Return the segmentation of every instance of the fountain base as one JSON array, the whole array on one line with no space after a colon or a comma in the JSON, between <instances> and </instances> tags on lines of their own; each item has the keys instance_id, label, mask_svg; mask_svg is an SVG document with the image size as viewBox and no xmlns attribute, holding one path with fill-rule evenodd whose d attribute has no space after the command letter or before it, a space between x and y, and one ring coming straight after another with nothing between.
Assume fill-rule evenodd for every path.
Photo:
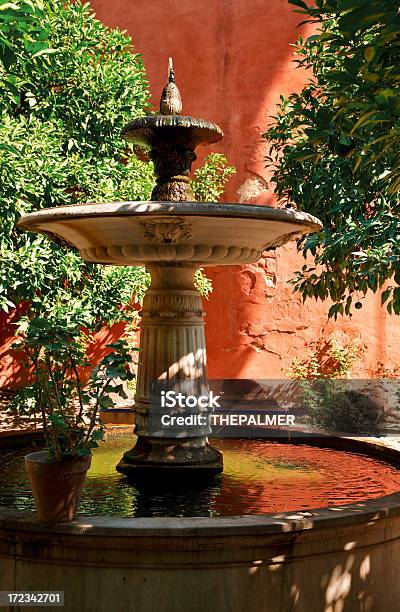
<instances>
[{"instance_id":1,"label":"fountain base","mask_svg":"<svg viewBox=\"0 0 400 612\"><path fill-rule=\"evenodd\" d=\"M124 454L116 469L120 472L133 479L150 478L153 483L156 479L174 478L190 478L190 480L203 480L211 478L223 471L223 456L221 452L204 442L204 438L186 440L178 443L176 439L160 438L156 440L152 439L151 443L144 438L139 438L135 446Z\"/></svg>"}]
</instances>

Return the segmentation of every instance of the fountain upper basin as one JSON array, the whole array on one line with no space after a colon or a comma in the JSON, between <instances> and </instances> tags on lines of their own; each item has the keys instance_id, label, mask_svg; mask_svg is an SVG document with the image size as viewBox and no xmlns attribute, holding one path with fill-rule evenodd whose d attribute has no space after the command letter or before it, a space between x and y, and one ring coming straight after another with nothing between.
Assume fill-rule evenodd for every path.
<instances>
[{"instance_id":1,"label":"fountain upper basin","mask_svg":"<svg viewBox=\"0 0 400 612\"><path fill-rule=\"evenodd\" d=\"M202 265L228 265L252 263L258 260L264 250L274 248L302 235L320 230L322 226L318 219L307 213L264 206L199 202L117 202L104 204L85 204L45 209L23 216L18 224L21 229L43 233L62 240L78 249L83 259L90 262L117 265L143 265L148 262L178 262Z\"/></svg>"},{"instance_id":2,"label":"fountain upper basin","mask_svg":"<svg viewBox=\"0 0 400 612\"><path fill-rule=\"evenodd\" d=\"M175 115L149 115L151 116L140 117L131 122L123 128L121 135L124 139L134 143L145 149L174 144L176 146L181 146L188 147L193 149L200 144L211 144L220 141L223 137L223 133L220 127L212 122L187 116Z\"/></svg>"}]
</instances>

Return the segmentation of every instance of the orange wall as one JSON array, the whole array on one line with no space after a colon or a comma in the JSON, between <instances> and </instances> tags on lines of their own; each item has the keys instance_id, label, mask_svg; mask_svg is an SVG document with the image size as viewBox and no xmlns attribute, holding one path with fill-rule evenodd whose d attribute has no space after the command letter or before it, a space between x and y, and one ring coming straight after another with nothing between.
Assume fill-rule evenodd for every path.
<instances>
[{"instance_id":1,"label":"orange wall","mask_svg":"<svg viewBox=\"0 0 400 612\"><path fill-rule=\"evenodd\" d=\"M227 200L274 204L274 198L268 187L264 160L266 145L261 139L281 94L300 89L306 75L294 67L291 58L291 46L300 32L296 27L301 18L285 0L138 0L91 0L100 20L111 26L117 25L131 33L137 50L143 54L155 106L165 82L168 56L173 56L177 82L183 98L183 113L216 121L222 128L226 138L212 150L224 152L238 171L228 187ZM389 368L400 363L396 353L400 344L400 332L397 318L387 316L380 306L380 296L369 296L363 309L350 318L346 317L335 323L326 321L329 303L308 301L303 305L300 296L293 294L287 281L303 262L292 244L267 255L266 259L253 266L210 269L206 272L213 279L214 291L207 306L206 328L210 377L281 377L294 355L302 356L305 351L305 343L334 331L345 339L359 336L368 348L358 368L358 375L372 374L378 361L383 361ZM209 151L205 149L198 156L200 162Z\"/></svg>"},{"instance_id":2,"label":"orange wall","mask_svg":"<svg viewBox=\"0 0 400 612\"><path fill-rule=\"evenodd\" d=\"M28 308L27 304L22 303L8 315L0 310L0 389L18 389L25 386L31 382L32 368L22 352L13 347L16 341L15 333L16 333L18 319L27 312ZM123 335L125 330L126 324L122 322L113 325L110 329L105 328L94 334L93 341L88 345L87 352L90 363L95 364L111 351L106 346ZM90 368L82 368L82 378L88 380L90 373Z\"/></svg>"},{"instance_id":3,"label":"orange wall","mask_svg":"<svg viewBox=\"0 0 400 612\"><path fill-rule=\"evenodd\" d=\"M28 382L29 376L28 364L22 361L20 353L12 347L16 341L15 334L17 320L27 312L27 304L21 302L16 309L7 314L0 310L0 388L18 388L24 386Z\"/></svg>"}]
</instances>

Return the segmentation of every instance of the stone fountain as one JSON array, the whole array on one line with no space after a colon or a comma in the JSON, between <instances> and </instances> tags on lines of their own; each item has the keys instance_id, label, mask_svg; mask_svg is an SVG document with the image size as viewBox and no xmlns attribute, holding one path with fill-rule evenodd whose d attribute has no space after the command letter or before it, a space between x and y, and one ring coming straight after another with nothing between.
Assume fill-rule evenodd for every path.
<instances>
[{"instance_id":1,"label":"stone fountain","mask_svg":"<svg viewBox=\"0 0 400 612\"><path fill-rule=\"evenodd\" d=\"M321 223L309 214L264 206L201 202L196 202L188 179L197 146L215 143L222 139L223 131L212 122L181 115L182 104L170 60L168 82L161 96L160 113L135 119L123 129L122 135L125 139L146 150L154 163L156 182L150 202L117 202L105 204L84 204L46 209L23 216L17 225L25 230L43 233L77 248L85 261L101 264L132 266L145 265L151 276L151 284L144 298L141 324L140 353L135 400L136 444L120 461L117 470L129 476L164 477L168 475L196 477L212 476L223 470L222 454L209 444L208 437L211 432L208 417L212 409L209 404L193 408L179 407L179 416L195 415L194 424L186 427L160 427L160 416L167 411L161 404L161 390L170 390L188 397L208 396L204 318L201 296L194 285L194 272L200 267L249 264L257 261L264 251L282 245L292 239L320 229Z\"/></svg>"}]
</instances>

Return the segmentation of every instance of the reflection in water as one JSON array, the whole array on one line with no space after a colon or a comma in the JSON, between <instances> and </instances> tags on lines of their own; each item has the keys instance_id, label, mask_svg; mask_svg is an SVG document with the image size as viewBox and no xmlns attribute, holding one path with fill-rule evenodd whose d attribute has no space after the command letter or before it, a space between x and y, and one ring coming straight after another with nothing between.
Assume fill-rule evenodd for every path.
<instances>
[{"instance_id":1,"label":"reflection in water","mask_svg":"<svg viewBox=\"0 0 400 612\"><path fill-rule=\"evenodd\" d=\"M81 501L80 514L133 517L138 516L224 516L244 514L261 514L330 506L370 499L400 490L400 471L388 464L366 456L324 448L253 440L235 439L213 440L213 445L224 453L224 473L207 486L188 486L176 481L174 487L148 484L144 486L131 484L114 469L123 453L133 446L132 436L111 436L95 453ZM0 504L18 509L34 509L30 487L24 468L24 456L31 448L3 450L0 457Z\"/></svg>"}]
</instances>

